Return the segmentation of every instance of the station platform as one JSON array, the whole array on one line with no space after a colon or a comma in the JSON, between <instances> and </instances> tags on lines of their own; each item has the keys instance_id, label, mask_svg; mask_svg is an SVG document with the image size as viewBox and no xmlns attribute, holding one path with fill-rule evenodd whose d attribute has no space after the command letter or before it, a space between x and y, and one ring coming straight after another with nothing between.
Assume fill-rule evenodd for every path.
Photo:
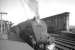
<instances>
[{"instance_id":1,"label":"station platform","mask_svg":"<svg viewBox=\"0 0 75 50\"><path fill-rule=\"evenodd\" d=\"M17 42L17 41L4 40L0 40L0 50L35 50L33 48L26 43Z\"/></svg>"}]
</instances>

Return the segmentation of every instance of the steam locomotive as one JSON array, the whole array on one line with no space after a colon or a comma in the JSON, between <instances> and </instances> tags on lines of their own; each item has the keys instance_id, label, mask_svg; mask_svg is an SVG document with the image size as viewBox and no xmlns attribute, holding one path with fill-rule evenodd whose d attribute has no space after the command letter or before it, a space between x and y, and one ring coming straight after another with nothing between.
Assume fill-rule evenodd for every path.
<instances>
[{"instance_id":1,"label":"steam locomotive","mask_svg":"<svg viewBox=\"0 0 75 50\"><path fill-rule=\"evenodd\" d=\"M40 41L39 42L37 40L33 30L33 31L32 24L31 25L32 21L34 21L32 18L31 20L27 20L27 21L23 22L11 28L8 32L8 38L9 40L12 40L12 39L14 40L15 39L22 42L25 42L28 43L32 48L34 48L35 50L45 50L48 49L49 45L53 44L53 45L56 45L54 44L55 41L54 41L54 38L53 37L52 38L50 34L48 34L48 36L46 37L46 39L43 39L47 41L43 41L42 42ZM39 36L37 35L38 37L42 35L39 35ZM15 37L17 37L17 39ZM16 36L14 37L14 36ZM44 37L45 38L45 36ZM18 40L19 39L19 40Z\"/></svg>"}]
</instances>

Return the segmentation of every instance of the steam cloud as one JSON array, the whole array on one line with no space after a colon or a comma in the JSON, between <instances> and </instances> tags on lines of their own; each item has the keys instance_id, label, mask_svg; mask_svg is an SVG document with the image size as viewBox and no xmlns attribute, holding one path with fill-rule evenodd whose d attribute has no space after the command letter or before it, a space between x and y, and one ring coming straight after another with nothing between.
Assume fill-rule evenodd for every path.
<instances>
[{"instance_id":1,"label":"steam cloud","mask_svg":"<svg viewBox=\"0 0 75 50\"><path fill-rule=\"evenodd\" d=\"M37 17L38 15L39 17L38 8L38 1L36 0L24 0L24 3L25 1L30 8L32 12L33 11Z\"/></svg>"}]
</instances>

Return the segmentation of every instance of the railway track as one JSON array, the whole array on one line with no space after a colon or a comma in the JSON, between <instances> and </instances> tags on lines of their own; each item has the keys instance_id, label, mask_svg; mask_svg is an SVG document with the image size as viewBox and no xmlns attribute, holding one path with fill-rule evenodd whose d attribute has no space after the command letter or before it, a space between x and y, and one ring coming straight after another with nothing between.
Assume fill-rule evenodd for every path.
<instances>
[{"instance_id":1,"label":"railway track","mask_svg":"<svg viewBox=\"0 0 75 50\"><path fill-rule=\"evenodd\" d=\"M71 37L69 40L66 35L65 37L61 35L62 36L55 34L57 35L53 35L54 38L55 36L55 42L56 40L55 44L56 42L56 49L61 50L75 50L75 41L71 40Z\"/></svg>"}]
</instances>

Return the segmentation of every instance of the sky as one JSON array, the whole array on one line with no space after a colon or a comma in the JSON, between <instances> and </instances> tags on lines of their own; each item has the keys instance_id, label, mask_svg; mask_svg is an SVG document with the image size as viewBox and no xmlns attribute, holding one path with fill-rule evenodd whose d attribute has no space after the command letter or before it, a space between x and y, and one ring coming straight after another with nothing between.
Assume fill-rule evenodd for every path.
<instances>
[{"instance_id":1,"label":"sky","mask_svg":"<svg viewBox=\"0 0 75 50\"><path fill-rule=\"evenodd\" d=\"M74 15L75 11L75 1L73 0L38 0L39 4L39 10L40 18L43 18L51 16L65 12L70 12L69 19L69 25L75 26L75 22L74 24L75 18L75 13ZM17 25L17 24L27 20L28 19L30 19L34 17L34 11L33 13L25 2L22 1L24 0L0 0L0 11L7 12L8 13L6 17L6 15L3 15L3 19L11 21L15 24L13 25Z\"/></svg>"}]
</instances>

